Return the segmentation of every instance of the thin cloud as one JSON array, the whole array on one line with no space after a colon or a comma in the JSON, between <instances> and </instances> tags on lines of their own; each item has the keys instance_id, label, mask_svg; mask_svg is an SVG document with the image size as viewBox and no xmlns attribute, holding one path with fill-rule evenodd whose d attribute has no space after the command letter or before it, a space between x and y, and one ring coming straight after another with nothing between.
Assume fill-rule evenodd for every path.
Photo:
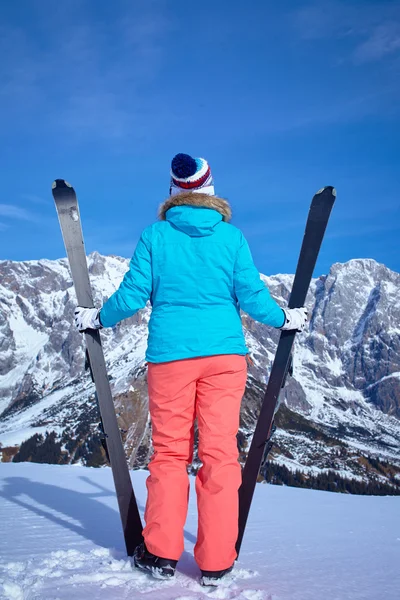
<instances>
[{"instance_id":1,"label":"thin cloud","mask_svg":"<svg viewBox=\"0 0 400 600\"><path fill-rule=\"evenodd\" d=\"M36 195L30 194L21 194L21 198L26 200L35 204L49 206L50 202Z\"/></svg>"},{"instance_id":2,"label":"thin cloud","mask_svg":"<svg viewBox=\"0 0 400 600\"><path fill-rule=\"evenodd\" d=\"M398 231L400 227L395 224L389 225L382 224L384 225L374 225L358 226L357 228L345 229L336 229L336 231L328 233L326 236L327 239L332 239L351 238L367 236L367 235L385 233Z\"/></svg>"},{"instance_id":3,"label":"thin cloud","mask_svg":"<svg viewBox=\"0 0 400 600\"><path fill-rule=\"evenodd\" d=\"M370 115L379 111L381 102L386 101L392 96L398 97L395 89L388 85L376 90L370 92L339 100L334 97L330 103L308 109L307 107L302 111L294 112L286 117L278 118L276 113L273 120L267 121L258 128L258 132L279 133L285 133L305 129L314 128L320 125L332 125L362 120Z\"/></svg>"},{"instance_id":4,"label":"thin cloud","mask_svg":"<svg viewBox=\"0 0 400 600\"><path fill-rule=\"evenodd\" d=\"M355 3L335 0L313 2L291 13L291 20L300 37L305 40L319 40L328 38L345 39L352 41L352 48L347 51L347 59L357 65L369 62L381 60L400 51L400 6L389 2L381 1L361 6Z\"/></svg>"},{"instance_id":5,"label":"thin cloud","mask_svg":"<svg viewBox=\"0 0 400 600\"><path fill-rule=\"evenodd\" d=\"M114 225L111 230L109 225L105 225L91 219L87 219L84 224L85 249L87 253L97 250L104 255L116 255L124 257L131 257L137 244L138 238L138 232L133 232L130 223Z\"/></svg>"},{"instance_id":6,"label":"thin cloud","mask_svg":"<svg viewBox=\"0 0 400 600\"><path fill-rule=\"evenodd\" d=\"M31 213L25 209L15 205L5 204L0 204L0 216L12 219L31 221L31 222L36 221L36 217Z\"/></svg>"},{"instance_id":7,"label":"thin cloud","mask_svg":"<svg viewBox=\"0 0 400 600\"><path fill-rule=\"evenodd\" d=\"M362 63L379 60L400 50L400 23L390 22L378 26L373 30L367 40L359 45L355 50L353 56L356 63Z\"/></svg>"},{"instance_id":8,"label":"thin cloud","mask_svg":"<svg viewBox=\"0 0 400 600\"><path fill-rule=\"evenodd\" d=\"M133 136L148 135L144 124L151 114L151 107L144 91L147 85L152 84L165 61L164 47L170 28L169 18L163 15L163 2L157 1L144 4L140 11L127 1L124 18L104 24L92 18L88 8L77 2L68 3L68 7L46 3L39 5L40 21L51 44L51 50L42 47L38 41L38 37L21 28L8 28L1 31L0 52L9 59L0 66L2 85L0 100L7 104L4 114L14 110L30 125L35 115L42 111L43 127L55 127L68 132L69 137L92 139L131 140ZM58 36L59 24L62 20L66 35ZM154 120L158 120L158 115L154 113Z\"/></svg>"}]
</instances>

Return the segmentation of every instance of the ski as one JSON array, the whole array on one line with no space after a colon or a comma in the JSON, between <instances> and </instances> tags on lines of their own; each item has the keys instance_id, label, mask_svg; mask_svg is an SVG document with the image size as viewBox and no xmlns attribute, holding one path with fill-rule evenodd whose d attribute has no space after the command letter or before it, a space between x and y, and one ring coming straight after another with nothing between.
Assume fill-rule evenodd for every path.
<instances>
[{"instance_id":1,"label":"ski","mask_svg":"<svg viewBox=\"0 0 400 600\"><path fill-rule=\"evenodd\" d=\"M236 547L237 555L239 555L245 529L257 479L261 464L265 462L268 452L268 448L275 411L281 389L287 373L296 331L281 331L281 334L274 361L250 448L242 475L242 482L239 492L239 529ZM331 186L327 186L316 193L312 199L292 289L288 305L289 308L302 307L305 303L306 297L324 235L336 197L336 190Z\"/></svg>"},{"instance_id":2,"label":"ski","mask_svg":"<svg viewBox=\"0 0 400 600\"><path fill-rule=\"evenodd\" d=\"M103 449L105 452L108 463L110 464L110 458L107 445L106 436L102 419L100 409L97 392L96 390L94 395L98 413L100 419L100 423L98 425L98 430L100 434L100 439ZM85 371L89 370L92 382L95 383L92 369L90 364L90 360L87 347L86 349L85 356L85 365L84 367Z\"/></svg>"},{"instance_id":3,"label":"ski","mask_svg":"<svg viewBox=\"0 0 400 600\"><path fill-rule=\"evenodd\" d=\"M142 524L130 477L129 471L117 421L102 348L99 330L86 330L84 334L89 362L95 385L108 456L110 461L116 491L127 554L132 556L136 547L143 541L142 532ZM62 179L56 179L51 186L65 246L67 253L78 305L90 308L94 306L88 271L78 204L76 194L72 186Z\"/></svg>"}]
</instances>

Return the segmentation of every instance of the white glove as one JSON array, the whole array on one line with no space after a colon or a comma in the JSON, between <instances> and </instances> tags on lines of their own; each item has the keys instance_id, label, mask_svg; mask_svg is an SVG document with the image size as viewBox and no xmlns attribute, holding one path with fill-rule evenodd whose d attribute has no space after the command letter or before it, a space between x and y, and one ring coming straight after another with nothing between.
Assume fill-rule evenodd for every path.
<instances>
[{"instance_id":1,"label":"white glove","mask_svg":"<svg viewBox=\"0 0 400 600\"><path fill-rule=\"evenodd\" d=\"M304 307L300 307L302 308L283 309L286 319L284 325L280 328L283 330L295 330L304 331L308 320L308 310Z\"/></svg>"},{"instance_id":2,"label":"white glove","mask_svg":"<svg viewBox=\"0 0 400 600\"><path fill-rule=\"evenodd\" d=\"M78 306L75 310L75 325L81 333L87 329L98 329L102 328L99 318L100 309L94 308L86 308Z\"/></svg>"}]
</instances>

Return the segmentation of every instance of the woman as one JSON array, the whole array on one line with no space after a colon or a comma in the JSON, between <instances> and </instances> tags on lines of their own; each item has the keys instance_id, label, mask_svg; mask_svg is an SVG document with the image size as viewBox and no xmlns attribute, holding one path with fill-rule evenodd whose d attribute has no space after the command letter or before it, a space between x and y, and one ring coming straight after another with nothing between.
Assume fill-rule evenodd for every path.
<instances>
[{"instance_id":1,"label":"woman","mask_svg":"<svg viewBox=\"0 0 400 600\"><path fill-rule=\"evenodd\" d=\"M215 195L210 167L204 159L178 153L172 161L170 197L161 207L159 221L144 230L122 283L100 310L77 307L76 324L80 331L88 328L111 327L144 307L149 299L152 305L147 352L149 401L154 452L149 465L150 475L147 480L148 496L145 515L144 542L135 552L135 565L162 578L172 577L184 546L183 529L187 513L189 484L187 466L192 462L194 422L197 416L199 435L198 451L202 464L196 479L198 507L198 534L194 554L201 571L203 583L216 583L233 568L238 527L238 490L241 480L236 438L239 425L239 410L247 378L246 357L247 352L241 323L240 308L258 321L280 329L304 329L307 318L306 308L283 309L272 299L253 262L248 245L241 231L230 224L231 210L227 201Z\"/></svg>"}]
</instances>

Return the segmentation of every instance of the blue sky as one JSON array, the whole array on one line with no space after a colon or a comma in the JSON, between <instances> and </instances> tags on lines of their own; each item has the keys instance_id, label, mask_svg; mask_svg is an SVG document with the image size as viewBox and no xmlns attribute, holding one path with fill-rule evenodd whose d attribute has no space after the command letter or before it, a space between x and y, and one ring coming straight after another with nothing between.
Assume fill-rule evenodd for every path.
<instances>
[{"instance_id":1,"label":"blue sky","mask_svg":"<svg viewBox=\"0 0 400 600\"><path fill-rule=\"evenodd\" d=\"M245 231L257 266L263 273L294 272L312 193L325 185L334 185L339 193L315 274L327 272L331 264L357 257L373 258L400 272L400 200L399 196L400 118L400 7L398 2L341 1L287 2L204 0L201 4L182 0L161 1L96 0L59 2L21 0L17 3L3 2L0 9L0 123L1 139L0 258L19 260L60 257L65 255L51 194L51 180L61 176L75 186L79 197L87 251L131 256L141 230L155 219L157 208L168 194L170 159L179 151L207 158L212 167L217 193L231 201L235 224Z\"/></svg>"}]
</instances>

